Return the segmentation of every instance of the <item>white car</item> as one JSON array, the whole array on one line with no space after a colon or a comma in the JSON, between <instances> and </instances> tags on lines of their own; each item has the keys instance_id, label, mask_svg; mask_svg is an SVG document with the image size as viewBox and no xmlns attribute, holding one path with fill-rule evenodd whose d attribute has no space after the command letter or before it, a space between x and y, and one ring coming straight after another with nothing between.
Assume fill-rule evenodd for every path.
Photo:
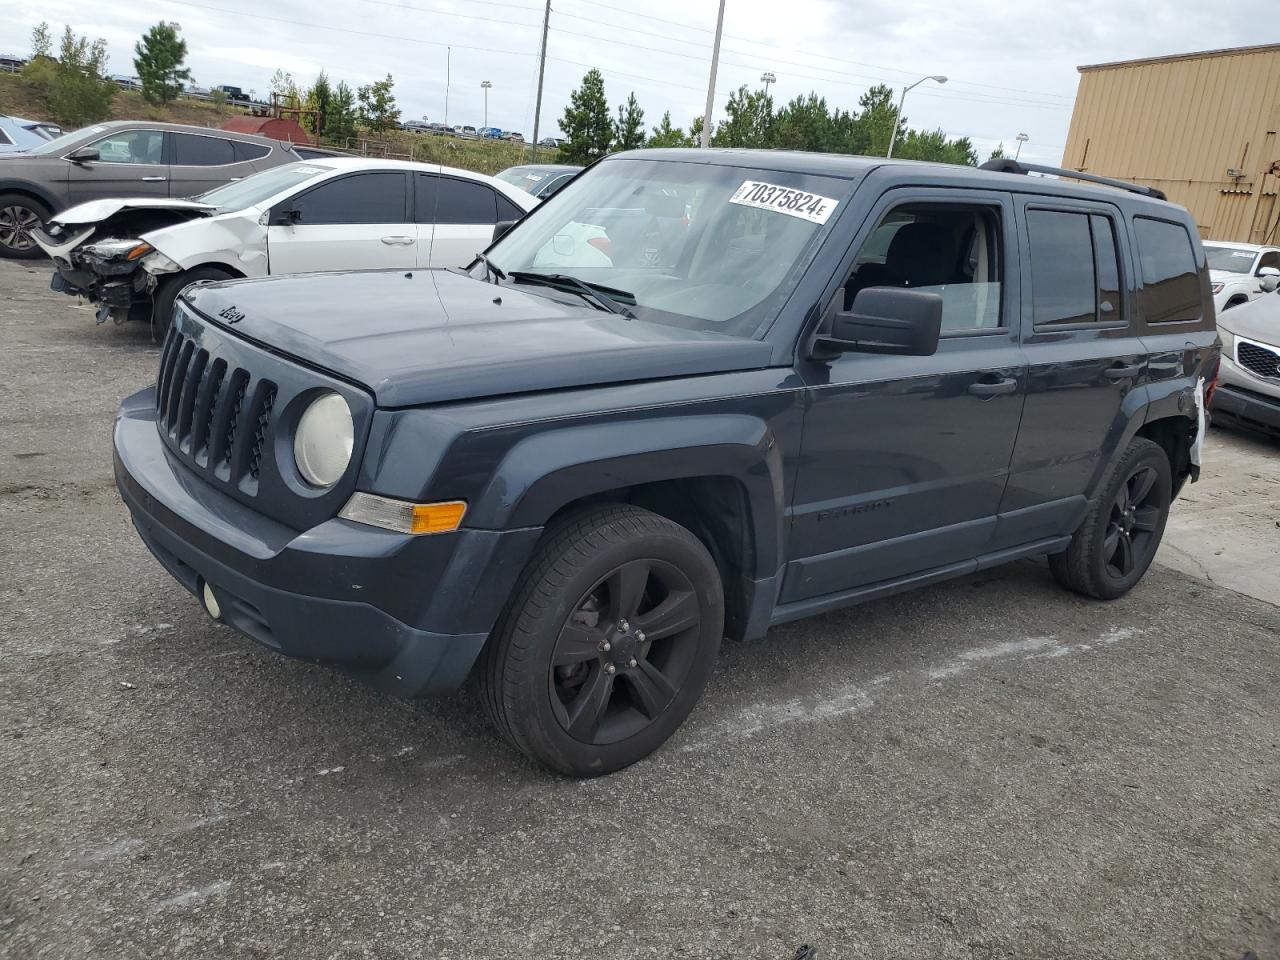
<instances>
[{"instance_id":1,"label":"white car","mask_svg":"<svg viewBox=\"0 0 1280 960\"><path fill-rule=\"evenodd\" d=\"M1252 300L1265 293L1275 292L1280 284L1280 247L1215 241L1209 241L1202 244L1208 258L1215 309L1218 314Z\"/></svg>"},{"instance_id":2,"label":"white car","mask_svg":"<svg viewBox=\"0 0 1280 960\"><path fill-rule=\"evenodd\" d=\"M228 184L193 199L135 198L92 201L66 210L34 237L56 265L53 288L99 303L98 320L152 319L160 328L166 325L180 289L195 281L339 270L388 268L401 269L464 266L490 243L497 223L517 220L540 202L519 188L479 173L421 163L336 156L283 165Z\"/></svg>"},{"instance_id":3,"label":"white car","mask_svg":"<svg viewBox=\"0 0 1280 960\"><path fill-rule=\"evenodd\" d=\"M1270 434L1273 438L1280 439L1280 295L1270 295L1234 309L1219 319L1218 330L1222 345L1221 363L1216 390L1213 394L1211 407L1214 420Z\"/></svg>"}]
</instances>

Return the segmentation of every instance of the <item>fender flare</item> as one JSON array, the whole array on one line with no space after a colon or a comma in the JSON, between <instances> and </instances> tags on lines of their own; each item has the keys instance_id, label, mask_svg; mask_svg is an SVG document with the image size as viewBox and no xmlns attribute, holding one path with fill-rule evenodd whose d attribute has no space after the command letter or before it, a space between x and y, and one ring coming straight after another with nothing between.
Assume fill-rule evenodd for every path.
<instances>
[{"instance_id":1,"label":"fender flare","mask_svg":"<svg viewBox=\"0 0 1280 960\"><path fill-rule=\"evenodd\" d=\"M758 418L731 413L653 419L628 423L613 421L567 426L532 435L516 443L503 458L468 513L468 525L498 530L545 525L556 512L578 500L641 484L684 479L727 477L738 482L746 492L748 515L745 522L752 538L755 568L747 574L760 579L776 576L782 551L785 510L784 473L781 450L767 424Z\"/></svg>"}]
</instances>

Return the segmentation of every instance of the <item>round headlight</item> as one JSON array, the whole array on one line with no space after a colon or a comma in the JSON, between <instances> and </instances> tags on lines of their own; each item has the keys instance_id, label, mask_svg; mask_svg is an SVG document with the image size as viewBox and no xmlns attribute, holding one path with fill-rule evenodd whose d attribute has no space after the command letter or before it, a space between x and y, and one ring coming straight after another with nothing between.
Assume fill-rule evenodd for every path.
<instances>
[{"instance_id":1,"label":"round headlight","mask_svg":"<svg viewBox=\"0 0 1280 960\"><path fill-rule=\"evenodd\" d=\"M316 486L330 486L339 480L349 465L353 451L354 431L351 411L346 401L338 393L326 392L312 401L300 418L294 438L294 457L299 471L308 482Z\"/></svg>"}]
</instances>

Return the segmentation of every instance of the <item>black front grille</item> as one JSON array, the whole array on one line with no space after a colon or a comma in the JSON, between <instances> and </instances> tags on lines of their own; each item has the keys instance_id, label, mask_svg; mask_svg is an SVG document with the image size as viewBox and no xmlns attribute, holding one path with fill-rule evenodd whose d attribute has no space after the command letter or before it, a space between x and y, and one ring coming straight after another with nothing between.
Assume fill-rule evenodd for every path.
<instances>
[{"instance_id":1,"label":"black front grille","mask_svg":"<svg viewBox=\"0 0 1280 960\"><path fill-rule=\"evenodd\" d=\"M1248 371L1259 377L1270 379L1280 379L1280 352L1263 346L1245 341L1237 341L1237 362Z\"/></svg>"},{"instance_id":2,"label":"black front grille","mask_svg":"<svg viewBox=\"0 0 1280 960\"><path fill-rule=\"evenodd\" d=\"M251 495L256 492L262 457L271 435L271 417L278 385L239 367L229 367L225 360L210 355L197 340L185 335L173 323L165 341L157 380L156 403L158 427L172 448L188 456L197 467Z\"/></svg>"}]
</instances>

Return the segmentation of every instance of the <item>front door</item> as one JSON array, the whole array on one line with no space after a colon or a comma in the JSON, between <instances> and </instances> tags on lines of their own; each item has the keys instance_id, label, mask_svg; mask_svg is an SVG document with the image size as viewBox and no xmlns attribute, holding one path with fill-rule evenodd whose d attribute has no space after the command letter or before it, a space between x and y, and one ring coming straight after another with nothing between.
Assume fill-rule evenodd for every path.
<instances>
[{"instance_id":1,"label":"front door","mask_svg":"<svg viewBox=\"0 0 1280 960\"><path fill-rule=\"evenodd\" d=\"M1005 193L938 189L890 191L867 221L844 290L846 308L868 287L897 285L941 294L944 304L942 339L933 357L904 357L848 352L831 361L802 363L809 396L791 522L789 560L780 597L781 604L839 594L972 562L990 543L1022 412L1026 372L1017 337L1019 275L1006 264L1017 262L1012 201Z\"/></svg>"},{"instance_id":2,"label":"front door","mask_svg":"<svg viewBox=\"0 0 1280 960\"><path fill-rule=\"evenodd\" d=\"M378 268L412 269L417 264L417 231L408 212L407 175L399 170L357 173L328 180L278 205L271 213L268 234L269 269L272 275L321 271ZM277 223L282 207L293 209L295 223Z\"/></svg>"},{"instance_id":3,"label":"front door","mask_svg":"<svg viewBox=\"0 0 1280 960\"><path fill-rule=\"evenodd\" d=\"M98 151L98 159L89 161L68 162L68 206L96 199L119 197L169 197L169 170L165 146L165 133L159 130L132 129L115 131L83 147Z\"/></svg>"}]
</instances>

